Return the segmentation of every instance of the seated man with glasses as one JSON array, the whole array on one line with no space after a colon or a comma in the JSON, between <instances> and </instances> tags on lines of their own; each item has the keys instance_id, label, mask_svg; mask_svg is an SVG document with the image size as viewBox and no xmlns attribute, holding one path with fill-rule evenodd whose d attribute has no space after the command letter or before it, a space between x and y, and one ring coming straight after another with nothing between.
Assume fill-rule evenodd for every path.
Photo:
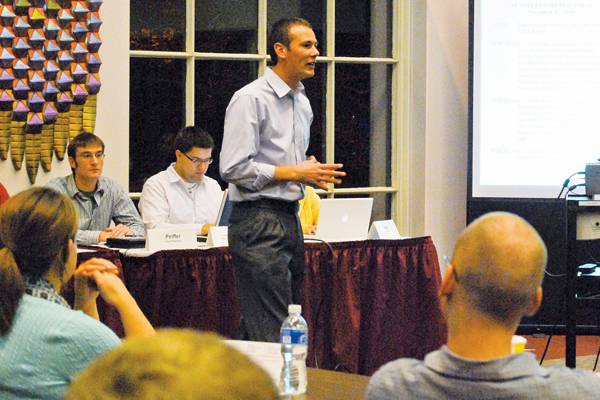
<instances>
[{"instance_id":1,"label":"seated man with glasses","mask_svg":"<svg viewBox=\"0 0 600 400\"><path fill-rule=\"evenodd\" d=\"M188 126L179 131L175 137L174 146L176 161L165 170L149 178L144 185L139 205L143 220L147 229L162 228L183 224L194 227L199 234L206 235L210 226L216 221L222 197L222 191L217 181L204 175L212 161L213 140L208 133L201 129L193 126Z\"/></svg>"},{"instance_id":2,"label":"seated man with glasses","mask_svg":"<svg viewBox=\"0 0 600 400\"><path fill-rule=\"evenodd\" d=\"M144 227L139 214L124 188L112 179L102 176L105 154L105 146L103 141L97 136L91 133L83 132L71 140L67 149L69 161L73 174L68 176L52 180L46 185L70 197L78 208L79 224L76 240L80 243L87 244L93 244L106 241L108 237L139 236L144 236ZM116 225L111 227L111 221Z\"/></svg>"}]
</instances>

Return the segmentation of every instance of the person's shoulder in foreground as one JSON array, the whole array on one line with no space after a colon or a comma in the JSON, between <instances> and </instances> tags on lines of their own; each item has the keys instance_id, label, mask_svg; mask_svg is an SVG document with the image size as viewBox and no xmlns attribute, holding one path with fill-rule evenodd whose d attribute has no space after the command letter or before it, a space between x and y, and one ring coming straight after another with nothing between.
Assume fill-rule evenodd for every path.
<instances>
[{"instance_id":1,"label":"person's shoulder in foreground","mask_svg":"<svg viewBox=\"0 0 600 400\"><path fill-rule=\"evenodd\" d=\"M592 371L562 367L542 367L531 353L521 353L487 361L466 359L452 353L444 346L439 350L429 353L424 361L407 358L395 360L381 367L371 378L365 397L368 400L424 399L562 399L570 398L579 399L598 399L600 391L600 377Z\"/></svg>"},{"instance_id":2,"label":"person's shoulder in foreground","mask_svg":"<svg viewBox=\"0 0 600 400\"><path fill-rule=\"evenodd\" d=\"M264 370L254 364L248 357L226 344L216 334L200 333L189 330L165 329L158 332L156 336L125 341L123 345L100 357L76 378L65 396L65 400L115 400L119 399L138 400L157 399L250 400L275 400L278 395L271 379Z\"/></svg>"},{"instance_id":3,"label":"person's shoulder in foreground","mask_svg":"<svg viewBox=\"0 0 600 400\"><path fill-rule=\"evenodd\" d=\"M424 361L401 359L383 366L372 378L367 390L367 400L378 400L404 398L433 399L443 398L458 399L562 399L566 398L589 399L600 397L600 378L587 371L553 368L549 369L539 366L533 355L525 353L512 354L511 341L522 317L533 315L541 305L542 297L541 285L547 260L547 250L537 231L522 218L510 213L493 212L476 219L458 237L451 262L447 265L440 289L440 304L448 325L448 345L428 354Z\"/></svg>"},{"instance_id":4,"label":"person's shoulder in foreground","mask_svg":"<svg viewBox=\"0 0 600 400\"><path fill-rule=\"evenodd\" d=\"M70 377L86 367L93 359L121 343L118 337L106 326L80 312L71 310L65 307L43 299L25 295L22 299L16 313L10 332L0 337L0 383L0 399L23 398L38 398L55 399L62 398Z\"/></svg>"}]
</instances>

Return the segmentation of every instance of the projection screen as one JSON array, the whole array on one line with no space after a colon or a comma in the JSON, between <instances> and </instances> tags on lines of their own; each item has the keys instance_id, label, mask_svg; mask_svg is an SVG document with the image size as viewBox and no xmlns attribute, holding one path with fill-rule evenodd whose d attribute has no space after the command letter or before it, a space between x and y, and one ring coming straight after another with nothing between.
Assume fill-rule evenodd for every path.
<instances>
[{"instance_id":1,"label":"projection screen","mask_svg":"<svg viewBox=\"0 0 600 400\"><path fill-rule=\"evenodd\" d=\"M470 70L471 188L471 197L528 198L548 198L557 196L564 179L576 171L583 171L587 162L593 162L600 158L600 0L471 0L470 53Z\"/></svg>"}]
</instances>

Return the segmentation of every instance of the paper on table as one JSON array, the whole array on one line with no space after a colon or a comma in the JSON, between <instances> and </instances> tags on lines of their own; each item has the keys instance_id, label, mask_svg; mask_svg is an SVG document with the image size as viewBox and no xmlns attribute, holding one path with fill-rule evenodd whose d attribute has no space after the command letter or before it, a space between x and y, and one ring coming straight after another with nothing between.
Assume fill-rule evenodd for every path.
<instances>
[{"instance_id":1,"label":"paper on table","mask_svg":"<svg viewBox=\"0 0 600 400\"><path fill-rule=\"evenodd\" d=\"M281 347L279 343L249 341L231 340L225 340L227 344L248 356L251 360L264 369L269 375L277 387L279 384L280 373L283 364L283 360L281 354Z\"/></svg>"}]
</instances>

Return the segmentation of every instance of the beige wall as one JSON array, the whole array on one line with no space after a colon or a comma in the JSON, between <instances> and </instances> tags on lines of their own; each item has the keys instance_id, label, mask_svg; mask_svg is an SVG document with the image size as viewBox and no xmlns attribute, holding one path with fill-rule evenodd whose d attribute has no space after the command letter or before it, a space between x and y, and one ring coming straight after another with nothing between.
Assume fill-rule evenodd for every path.
<instances>
[{"instance_id":1,"label":"beige wall","mask_svg":"<svg viewBox=\"0 0 600 400\"><path fill-rule=\"evenodd\" d=\"M128 159L129 147L128 143L129 85L128 81L129 73L129 58L128 54L129 40L129 1L112 0L103 2L100 11L103 24L100 29L100 33L103 43L100 49L100 56L103 63L100 70L101 80L103 85L98 98L98 113L96 127L96 133L105 140L107 156L105 164L105 174L116 179L127 188L128 182ZM0 161L0 181L6 186L8 191L12 194L30 187L25 166L19 171L15 171L10 160ZM49 180L57 176L63 176L71 173L66 159L62 163L54 159L51 173L46 173L40 168L36 181L36 185L42 185Z\"/></svg>"},{"instance_id":2,"label":"beige wall","mask_svg":"<svg viewBox=\"0 0 600 400\"><path fill-rule=\"evenodd\" d=\"M432 0L427 2L427 43L425 165L424 222L424 233L432 235L440 257L451 254L455 239L466 223L466 190L468 151L467 113L468 17L468 0Z\"/></svg>"}]
</instances>

